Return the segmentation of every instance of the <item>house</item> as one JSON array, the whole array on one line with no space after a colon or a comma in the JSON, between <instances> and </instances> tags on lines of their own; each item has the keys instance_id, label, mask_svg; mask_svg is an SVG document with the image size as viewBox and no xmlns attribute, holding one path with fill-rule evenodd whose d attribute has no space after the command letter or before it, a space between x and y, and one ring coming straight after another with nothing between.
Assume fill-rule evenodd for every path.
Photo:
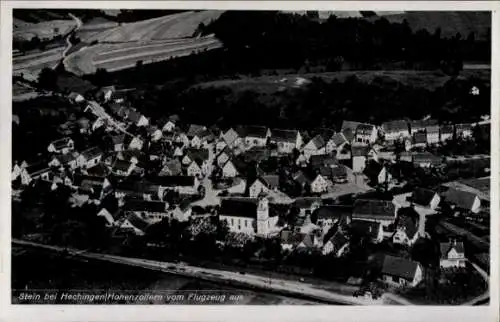
<instances>
[{"instance_id":1,"label":"house","mask_svg":"<svg viewBox=\"0 0 500 322\"><path fill-rule=\"evenodd\" d=\"M352 220L350 224L350 228L352 233L357 236L368 238L369 241L373 243L378 243L382 242L384 235L383 227L381 223L373 221L359 220Z\"/></svg>"},{"instance_id":2,"label":"house","mask_svg":"<svg viewBox=\"0 0 500 322\"><path fill-rule=\"evenodd\" d=\"M247 148L255 147L262 147L266 146L268 137L270 137L270 131L268 128L260 126L239 126L235 128L236 133L237 132L239 139L240 137Z\"/></svg>"},{"instance_id":3,"label":"house","mask_svg":"<svg viewBox=\"0 0 500 322\"><path fill-rule=\"evenodd\" d=\"M295 130L273 129L271 133L270 141L276 145L279 153L291 153L295 149L300 149L303 143L302 137L299 131Z\"/></svg>"},{"instance_id":4,"label":"house","mask_svg":"<svg viewBox=\"0 0 500 322\"><path fill-rule=\"evenodd\" d=\"M409 260L403 258L386 255L384 259L383 265L381 273L382 275L382 280L386 283L393 286L404 287L414 287L422 281L423 277L423 270L421 264L415 261Z\"/></svg>"},{"instance_id":5,"label":"house","mask_svg":"<svg viewBox=\"0 0 500 322\"><path fill-rule=\"evenodd\" d=\"M135 163L130 162L124 160L116 159L113 164L111 168L111 172L118 176L129 176L135 168L136 167Z\"/></svg>"},{"instance_id":6,"label":"house","mask_svg":"<svg viewBox=\"0 0 500 322\"><path fill-rule=\"evenodd\" d=\"M280 232L280 241L282 250L287 251L293 251L294 249L301 250L310 250L322 246L322 241L315 234L311 233L307 233L285 229Z\"/></svg>"},{"instance_id":7,"label":"house","mask_svg":"<svg viewBox=\"0 0 500 322\"><path fill-rule=\"evenodd\" d=\"M147 129L148 135L150 139L152 142L156 142L160 140L162 138L163 134L163 133L160 129L155 126L148 126Z\"/></svg>"},{"instance_id":8,"label":"house","mask_svg":"<svg viewBox=\"0 0 500 322\"><path fill-rule=\"evenodd\" d=\"M453 139L454 131L453 125L441 125L439 129L440 137L440 142L445 142L445 141Z\"/></svg>"},{"instance_id":9,"label":"house","mask_svg":"<svg viewBox=\"0 0 500 322\"><path fill-rule=\"evenodd\" d=\"M55 168L64 167L70 167L68 168L73 169L77 168L77 160L78 156L79 156L77 152L71 152L73 153L61 154L63 155L54 156L52 160L48 163L49 167Z\"/></svg>"},{"instance_id":10,"label":"house","mask_svg":"<svg viewBox=\"0 0 500 322\"><path fill-rule=\"evenodd\" d=\"M331 153L334 151L340 151L346 144L350 144L351 141L349 141L343 131L338 133L335 133L328 141L326 144L326 153Z\"/></svg>"},{"instance_id":11,"label":"house","mask_svg":"<svg viewBox=\"0 0 500 322\"><path fill-rule=\"evenodd\" d=\"M419 214L411 207L407 207L398 209L398 213L395 226L396 226L396 230L393 236L393 243L397 244L401 244L411 246L416 242L419 236L418 232L419 226Z\"/></svg>"},{"instance_id":12,"label":"house","mask_svg":"<svg viewBox=\"0 0 500 322\"><path fill-rule=\"evenodd\" d=\"M166 150L166 146L163 142L155 141L150 141L148 146L146 150L150 161L160 160L164 157Z\"/></svg>"},{"instance_id":13,"label":"house","mask_svg":"<svg viewBox=\"0 0 500 322\"><path fill-rule=\"evenodd\" d=\"M222 200L219 212L219 219L226 221L231 232L242 233L253 236L256 235L267 237L276 229L276 225L278 220L278 216L271 216L269 209L269 201L265 198L258 199L252 198L227 198Z\"/></svg>"},{"instance_id":14,"label":"house","mask_svg":"<svg viewBox=\"0 0 500 322\"><path fill-rule=\"evenodd\" d=\"M47 165L47 161L43 161L38 163L26 166L22 165L20 166L20 170L18 175L12 180L16 180L19 177L22 185L27 185L33 180L35 180L39 178L48 181L51 173L51 169Z\"/></svg>"},{"instance_id":15,"label":"house","mask_svg":"<svg viewBox=\"0 0 500 322\"><path fill-rule=\"evenodd\" d=\"M75 92L71 92L68 97L69 100L73 103L80 103L86 100L85 99L81 94Z\"/></svg>"},{"instance_id":16,"label":"house","mask_svg":"<svg viewBox=\"0 0 500 322\"><path fill-rule=\"evenodd\" d=\"M193 195L198 193L198 188L200 184L199 180L193 176L186 176L178 175L176 176L162 176L152 177L147 180L150 182L158 186L158 195L160 199L163 199L165 193L169 190L173 190L179 192L179 194Z\"/></svg>"},{"instance_id":17,"label":"house","mask_svg":"<svg viewBox=\"0 0 500 322\"><path fill-rule=\"evenodd\" d=\"M110 227L114 226L117 222L121 213L122 212L118 211L112 213L108 211L109 210L103 207L97 214L97 216L102 217L106 220L106 226Z\"/></svg>"},{"instance_id":18,"label":"house","mask_svg":"<svg viewBox=\"0 0 500 322\"><path fill-rule=\"evenodd\" d=\"M126 214L133 213L144 220L151 224L162 220L168 217L168 205L166 202L158 201L136 200L132 199L126 201L123 208Z\"/></svg>"},{"instance_id":19,"label":"house","mask_svg":"<svg viewBox=\"0 0 500 322\"><path fill-rule=\"evenodd\" d=\"M351 149L352 168L353 172L358 173L363 172L366 166L366 162L368 158L375 158L376 156L376 151L366 146L352 146Z\"/></svg>"},{"instance_id":20,"label":"house","mask_svg":"<svg viewBox=\"0 0 500 322\"><path fill-rule=\"evenodd\" d=\"M174 176L181 175L182 173L182 166L181 162L177 159L172 159L167 161L166 161L162 169L158 175L161 176Z\"/></svg>"},{"instance_id":21,"label":"house","mask_svg":"<svg viewBox=\"0 0 500 322\"><path fill-rule=\"evenodd\" d=\"M412 156L412 161L415 166L424 167L422 168L427 168L441 165L442 164L442 160L440 157L436 156L429 152L423 152L419 153L413 153Z\"/></svg>"},{"instance_id":22,"label":"house","mask_svg":"<svg viewBox=\"0 0 500 322\"><path fill-rule=\"evenodd\" d=\"M228 160L222 167L222 171L224 179L225 178L233 178L239 175L241 175L240 174L236 167L231 160Z\"/></svg>"},{"instance_id":23,"label":"house","mask_svg":"<svg viewBox=\"0 0 500 322\"><path fill-rule=\"evenodd\" d=\"M144 142L140 137L134 136L129 144L128 148L131 150L142 150Z\"/></svg>"},{"instance_id":24,"label":"house","mask_svg":"<svg viewBox=\"0 0 500 322\"><path fill-rule=\"evenodd\" d=\"M204 161L198 158L191 162L191 163L187 168L187 175L190 176L202 177L208 173L207 168L208 170L208 166L207 161Z\"/></svg>"},{"instance_id":25,"label":"house","mask_svg":"<svg viewBox=\"0 0 500 322\"><path fill-rule=\"evenodd\" d=\"M116 103L113 103L109 105L109 106L113 114L120 118L121 120L127 119L128 115L129 114L131 110L128 108L120 104Z\"/></svg>"},{"instance_id":26,"label":"house","mask_svg":"<svg viewBox=\"0 0 500 322\"><path fill-rule=\"evenodd\" d=\"M80 117L76 122L76 123L80 130L80 133L89 133L90 131L90 119L86 117Z\"/></svg>"},{"instance_id":27,"label":"house","mask_svg":"<svg viewBox=\"0 0 500 322\"><path fill-rule=\"evenodd\" d=\"M261 176L255 180L252 184L249 189L249 196L252 198L256 198L261 194L266 194L270 192L271 191L277 191L279 187L279 177L276 175L263 175L265 176Z\"/></svg>"},{"instance_id":28,"label":"house","mask_svg":"<svg viewBox=\"0 0 500 322\"><path fill-rule=\"evenodd\" d=\"M479 197L475 194L471 192L460 190L454 188L450 188L445 192L444 192L442 196L445 201L455 207L461 210L468 211L475 213L479 213L481 206L481 201Z\"/></svg>"},{"instance_id":29,"label":"house","mask_svg":"<svg viewBox=\"0 0 500 322\"><path fill-rule=\"evenodd\" d=\"M299 210L299 216L303 217L307 215L311 215L316 210L320 208L322 204L322 199L318 197L300 197L295 199L294 203L291 206Z\"/></svg>"},{"instance_id":30,"label":"house","mask_svg":"<svg viewBox=\"0 0 500 322\"><path fill-rule=\"evenodd\" d=\"M115 198L119 200L121 207L125 198L131 198L137 200L144 200L151 201L155 199L158 195L159 187L156 185L146 181L127 180L123 180L114 184L113 186Z\"/></svg>"},{"instance_id":31,"label":"house","mask_svg":"<svg viewBox=\"0 0 500 322\"><path fill-rule=\"evenodd\" d=\"M429 119L424 119L420 120L414 120L410 121L410 127L412 136L414 133L421 132L425 132L434 127L438 128L437 127L437 123L438 124L437 120Z\"/></svg>"},{"instance_id":32,"label":"house","mask_svg":"<svg viewBox=\"0 0 500 322\"><path fill-rule=\"evenodd\" d=\"M130 231L136 235L143 236L150 224L132 212L133 213L130 213L120 222L119 227L122 230L126 231Z\"/></svg>"},{"instance_id":33,"label":"house","mask_svg":"<svg viewBox=\"0 0 500 322\"><path fill-rule=\"evenodd\" d=\"M339 231L338 231L330 238L329 238L327 242L325 242L322 250L322 254L324 255L328 255L332 254L336 257L340 257L344 255L346 253L349 246L349 239L345 236L343 232Z\"/></svg>"},{"instance_id":34,"label":"house","mask_svg":"<svg viewBox=\"0 0 500 322\"><path fill-rule=\"evenodd\" d=\"M122 151L124 150L125 134L116 134L111 136L111 140L113 147L113 151L117 152Z\"/></svg>"},{"instance_id":35,"label":"house","mask_svg":"<svg viewBox=\"0 0 500 322\"><path fill-rule=\"evenodd\" d=\"M426 131L427 143L431 145L436 144L440 142L440 135L439 126L437 125L427 125L425 131Z\"/></svg>"},{"instance_id":36,"label":"house","mask_svg":"<svg viewBox=\"0 0 500 322\"><path fill-rule=\"evenodd\" d=\"M50 143L47 149L50 153L66 154L68 153L74 149L74 142L71 138L67 137L56 140Z\"/></svg>"},{"instance_id":37,"label":"house","mask_svg":"<svg viewBox=\"0 0 500 322\"><path fill-rule=\"evenodd\" d=\"M96 97L101 100L101 99L105 102L107 102L111 100L113 94L116 90L115 86L105 86L107 87L103 87L97 92Z\"/></svg>"},{"instance_id":38,"label":"house","mask_svg":"<svg viewBox=\"0 0 500 322\"><path fill-rule=\"evenodd\" d=\"M445 269L452 267L460 268L461 267L465 267L466 261L463 242L454 240L447 242L440 243L440 267Z\"/></svg>"},{"instance_id":39,"label":"house","mask_svg":"<svg viewBox=\"0 0 500 322\"><path fill-rule=\"evenodd\" d=\"M349 224L351 220L353 208L352 206L340 205L323 205L313 211L311 216L311 220L324 230L324 232L328 232L328 230L338 223L343 224Z\"/></svg>"},{"instance_id":40,"label":"house","mask_svg":"<svg viewBox=\"0 0 500 322\"><path fill-rule=\"evenodd\" d=\"M189 141L189 144L191 147L199 149L204 143L205 142L208 135L209 134L206 126L194 124L191 124L188 129L186 133L186 135Z\"/></svg>"},{"instance_id":41,"label":"house","mask_svg":"<svg viewBox=\"0 0 500 322\"><path fill-rule=\"evenodd\" d=\"M190 168L192 173L197 173L200 175L206 175L212 172L212 166L209 162L208 157L209 159L209 150L203 149L189 148L184 150L184 156L182 159L182 164L187 167ZM195 164L194 166L193 161Z\"/></svg>"},{"instance_id":42,"label":"house","mask_svg":"<svg viewBox=\"0 0 500 322\"><path fill-rule=\"evenodd\" d=\"M354 206L352 218L354 220L358 220L375 221L380 223L384 226L388 226L394 222L396 214L396 209L394 204L390 201L385 200L367 199L358 199L354 201Z\"/></svg>"},{"instance_id":43,"label":"house","mask_svg":"<svg viewBox=\"0 0 500 322\"><path fill-rule=\"evenodd\" d=\"M127 120L134 124L138 127L144 127L148 125L149 125L149 120L145 116L138 112L134 110L130 110L126 118L127 118Z\"/></svg>"},{"instance_id":44,"label":"house","mask_svg":"<svg viewBox=\"0 0 500 322\"><path fill-rule=\"evenodd\" d=\"M410 198L411 198L411 202L420 207L427 208L434 210L437 208L441 200L441 197L435 192L431 190L423 188L416 188L413 192Z\"/></svg>"},{"instance_id":45,"label":"house","mask_svg":"<svg viewBox=\"0 0 500 322\"><path fill-rule=\"evenodd\" d=\"M183 201L178 205L173 210L170 215L171 218L175 218L177 220L181 222L185 222L188 221L191 216L192 212L192 209L188 200L187 202Z\"/></svg>"},{"instance_id":46,"label":"house","mask_svg":"<svg viewBox=\"0 0 500 322\"><path fill-rule=\"evenodd\" d=\"M425 148L427 144L428 140L427 139L427 134L424 132L417 132L413 134L412 141L412 148Z\"/></svg>"},{"instance_id":47,"label":"house","mask_svg":"<svg viewBox=\"0 0 500 322\"><path fill-rule=\"evenodd\" d=\"M304 155L308 158L312 155L318 155L327 154L327 150L326 143L321 135L318 134L313 138L304 146L303 151Z\"/></svg>"},{"instance_id":48,"label":"house","mask_svg":"<svg viewBox=\"0 0 500 322\"><path fill-rule=\"evenodd\" d=\"M409 137L410 135L408 123L404 120L393 120L395 121L384 122L381 127L383 132L385 141L392 142Z\"/></svg>"},{"instance_id":49,"label":"house","mask_svg":"<svg viewBox=\"0 0 500 322\"><path fill-rule=\"evenodd\" d=\"M341 128L341 132L348 131L352 131L350 132L355 133L358 126L362 124L364 124L363 123L355 121L344 120L342 123Z\"/></svg>"},{"instance_id":50,"label":"house","mask_svg":"<svg viewBox=\"0 0 500 322\"><path fill-rule=\"evenodd\" d=\"M231 187L227 188L227 190L229 194L238 195L242 195L245 193L247 184L246 180L241 178L237 178L233 181L233 185Z\"/></svg>"},{"instance_id":51,"label":"house","mask_svg":"<svg viewBox=\"0 0 500 322\"><path fill-rule=\"evenodd\" d=\"M87 175L97 177L102 177L102 178L106 177L109 173L109 169L106 165L102 163L98 163L98 164L83 170L82 172Z\"/></svg>"},{"instance_id":52,"label":"house","mask_svg":"<svg viewBox=\"0 0 500 322\"><path fill-rule=\"evenodd\" d=\"M238 134L233 128L229 128L225 133L221 135L222 142L228 147L232 148L235 147L241 143L241 140Z\"/></svg>"},{"instance_id":53,"label":"house","mask_svg":"<svg viewBox=\"0 0 500 322\"><path fill-rule=\"evenodd\" d=\"M357 144L361 144L365 145L372 144L377 140L378 134L377 128L373 125L369 124L361 124L357 126L355 133L355 143Z\"/></svg>"},{"instance_id":54,"label":"house","mask_svg":"<svg viewBox=\"0 0 500 322\"><path fill-rule=\"evenodd\" d=\"M466 123L462 123L460 124L456 124L455 127L455 134L457 138L462 138L464 139L472 137L472 131L473 129L472 124Z\"/></svg>"},{"instance_id":55,"label":"house","mask_svg":"<svg viewBox=\"0 0 500 322\"><path fill-rule=\"evenodd\" d=\"M137 165L139 162L139 158L140 160L143 156L142 152L137 150L124 150L126 151L122 151L116 154L116 157L121 160L127 161Z\"/></svg>"},{"instance_id":56,"label":"house","mask_svg":"<svg viewBox=\"0 0 500 322\"><path fill-rule=\"evenodd\" d=\"M227 163L227 162L233 155L233 154L230 148L226 147L216 156L216 159L218 166L222 166Z\"/></svg>"},{"instance_id":57,"label":"house","mask_svg":"<svg viewBox=\"0 0 500 322\"><path fill-rule=\"evenodd\" d=\"M376 185L389 183L392 179L392 175L384 165L374 160L371 160L367 162L365 169L364 168L363 172L369 180L370 184L374 186Z\"/></svg>"},{"instance_id":58,"label":"house","mask_svg":"<svg viewBox=\"0 0 500 322\"><path fill-rule=\"evenodd\" d=\"M329 180L320 174L317 174L315 178L311 183L310 185L310 189L312 193L322 193L327 192L329 185Z\"/></svg>"},{"instance_id":59,"label":"house","mask_svg":"<svg viewBox=\"0 0 500 322\"><path fill-rule=\"evenodd\" d=\"M93 147L86 150L85 150L78 156L77 161L77 166L79 167L86 168L90 168L100 163L101 160L103 156L103 152L100 148L96 147Z\"/></svg>"},{"instance_id":60,"label":"house","mask_svg":"<svg viewBox=\"0 0 500 322\"><path fill-rule=\"evenodd\" d=\"M175 146L174 153L174 157L182 157L184 155L184 151L183 147L177 146L176 148Z\"/></svg>"},{"instance_id":61,"label":"house","mask_svg":"<svg viewBox=\"0 0 500 322\"><path fill-rule=\"evenodd\" d=\"M162 131L165 132L171 133L175 130L176 126L175 122L171 120L168 120L162 128Z\"/></svg>"}]
</instances>

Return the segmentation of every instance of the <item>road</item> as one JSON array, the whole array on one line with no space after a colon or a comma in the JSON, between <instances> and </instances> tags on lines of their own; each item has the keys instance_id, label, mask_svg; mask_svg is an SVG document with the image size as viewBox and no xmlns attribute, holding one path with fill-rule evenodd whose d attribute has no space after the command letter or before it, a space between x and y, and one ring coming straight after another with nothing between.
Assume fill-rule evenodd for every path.
<instances>
[{"instance_id":1,"label":"road","mask_svg":"<svg viewBox=\"0 0 500 322\"><path fill-rule=\"evenodd\" d=\"M478 305L486 300L488 300L490 296L490 281L488 273L486 272L480 267L476 264L470 261L469 262L478 272L483 278L487 284L488 286L485 292L477 297L461 305L465 306Z\"/></svg>"},{"instance_id":2,"label":"road","mask_svg":"<svg viewBox=\"0 0 500 322\"><path fill-rule=\"evenodd\" d=\"M99 260L140 267L164 272L176 275L191 277L213 282L223 283L259 289L271 292L312 299L326 303L335 304L366 305L379 305L383 304L383 297L378 300L374 300L363 298L356 298L352 296L344 295L321 289L307 283L296 281L286 280L275 278L271 279L267 277L247 273L243 274L237 272L211 269L188 265L184 263L176 263L164 262L105 254L88 252L84 250L80 250L40 244L22 240L13 239L12 243L18 245L30 247L36 247L58 252L66 251L68 255L71 255L83 258Z\"/></svg>"},{"instance_id":3,"label":"road","mask_svg":"<svg viewBox=\"0 0 500 322\"><path fill-rule=\"evenodd\" d=\"M77 31L80 29L83 24L82 20L71 13L67 14L76 22L76 26L67 36L65 40L66 40L67 47L63 51L61 60L56 64L53 68L57 67L60 63L62 63L67 54L67 52L71 49L73 45L70 40L71 36Z\"/></svg>"}]
</instances>

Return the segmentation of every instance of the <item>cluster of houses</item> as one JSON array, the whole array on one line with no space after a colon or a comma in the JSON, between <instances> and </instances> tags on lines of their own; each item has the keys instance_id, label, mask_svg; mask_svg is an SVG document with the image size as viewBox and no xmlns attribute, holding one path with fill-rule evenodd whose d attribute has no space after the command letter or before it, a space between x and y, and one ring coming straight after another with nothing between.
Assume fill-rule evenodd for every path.
<instances>
[{"instance_id":1,"label":"cluster of houses","mask_svg":"<svg viewBox=\"0 0 500 322\"><path fill-rule=\"evenodd\" d=\"M442 142L454 137L468 137L472 135L472 124L440 125L429 119L409 122L402 120L387 122L380 126L344 120L341 131L323 130L308 139L299 130L271 129L260 126L238 126L221 131L213 127L193 124L183 127L178 116L171 116L161 124L153 124L148 118L126 104L125 94L109 86L98 92L100 103L83 99L77 95L70 96L73 103L82 105L83 116L73 123L84 136L102 130L102 144L81 149L76 147L70 131L47 146L48 159L33 164L14 162L11 179L25 186L37 179L49 183L52 189L65 185L72 188L75 195L99 206L98 215L103 217L108 225L142 235L149 225L170 217L184 222L195 215L189 200L202 197L201 188L213 190L210 179L217 173L220 179L230 182L226 196L216 198L219 206L215 214L227 223L231 232L263 237L279 237L284 250L317 249L326 255L341 257L349 251L351 231L375 244L389 238L394 243L411 246L420 238L425 238L425 216L436 212L443 201L459 210L477 212L481 205L480 199L469 192L450 189L442 195L420 188L407 195L394 196L394 200L358 199L352 205L328 204L321 197L333 188L348 184L357 185L377 185L391 182L392 176L385 163L396 161L396 154L391 148L395 141L405 142L406 151L399 154L399 159L421 167L431 167L440 163L440 158L427 152L412 151L412 147L419 147ZM420 264L401 258L387 256L382 273L386 282L401 285L414 285L423 277ZM463 246L459 241L441 246L441 267L462 266L464 262ZM264 162L277 159L293 156L293 170L283 174L262 171ZM282 181L293 182L303 196L289 197ZM117 198L118 207L101 207L107 198ZM291 211L296 211L293 222L282 222ZM180 202L172 201L171 194L181 195ZM251 171L255 177L248 183Z\"/></svg>"}]
</instances>

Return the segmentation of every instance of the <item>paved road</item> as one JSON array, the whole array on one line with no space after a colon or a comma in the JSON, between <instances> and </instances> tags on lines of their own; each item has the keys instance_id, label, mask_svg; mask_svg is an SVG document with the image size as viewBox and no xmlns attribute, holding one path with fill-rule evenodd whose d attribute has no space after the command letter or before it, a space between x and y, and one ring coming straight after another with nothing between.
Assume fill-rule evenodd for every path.
<instances>
[{"instance_id":1,"label":"paved road","mask_svg":"<svg viewBox=\"0 0 500 322\"><path fill-rule=\"evenodd\" d=\"M126 257L96 253L55 246L45 245L21 240L13 239L12 243L18 245L42 248L59 252L65 251L70 255L78 256L84 258L94 259L112 262L165 272L173 274L197 278L208 281L228 283L261 289L271 292L276 292L319 300L320 301L334 304L371 305L379 305L383 304L383 298L376 300L361 298L356 298L352 296L343 295L317 288L312 284L274 278L270 279L266 277L253 274L243 274L236 272L204 268L188 265L184 263L173 263Z\"/></svg>"}]
</instances>

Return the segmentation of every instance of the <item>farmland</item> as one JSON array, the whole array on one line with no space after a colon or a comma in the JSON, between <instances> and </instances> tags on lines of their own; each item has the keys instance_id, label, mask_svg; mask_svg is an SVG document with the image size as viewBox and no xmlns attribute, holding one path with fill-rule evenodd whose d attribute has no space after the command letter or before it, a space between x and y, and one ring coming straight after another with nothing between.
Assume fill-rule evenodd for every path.
<instances>
[{"instance_id":1,"label":"farmland","mask_svg":"<svg viewBox=\"0 0 500 322\"><path fill-rule=\"evenodd\" d=\"M58 62L62 57L63 52L65 48L64 46L54 48L43 51L34 51L26 54L13 57L13 75L19 75L22 73L26 78L34 80L37 78L38 74L43 68L47 67L52 68L57 65Z\"/></svg>"},{"instance_id":2,"label":"farmland","mask_svg":"<svg viewBox=\"0 0 500 322\"><path fill-rule=\"evenodd\" d=\"M83 46L80 50L70 54L64 61L66 69L78 75L94 73L99 68L114 71L134 67L140 61L145 64L161 61L174 57L185 56L197 51L209 50L221 47L221 43L212 36L192 38L199 24L206 23L218 17L223 12L215 11L206 11L202 12L184 12L146 20L114 26L113 22L98 18L91 23L86 23L77 34L88 46Z\"/></svg>"},{"instance_id":3,"label":"farmland","mask_svg":"<svg viewBox=\"0 0 500 322\"><path fill-rule=\"evenodd\" d=\"M74 28L76 27L76 22L70 19L68 20L56 20L46 21L35 23L30 23L15 19L14 22L14 26L13 35L14 39L21 41L28 41L35 37L37 37L42 40L50 40L57 36L63 36L70 32Z\"/></svg>"}]
</instances>

